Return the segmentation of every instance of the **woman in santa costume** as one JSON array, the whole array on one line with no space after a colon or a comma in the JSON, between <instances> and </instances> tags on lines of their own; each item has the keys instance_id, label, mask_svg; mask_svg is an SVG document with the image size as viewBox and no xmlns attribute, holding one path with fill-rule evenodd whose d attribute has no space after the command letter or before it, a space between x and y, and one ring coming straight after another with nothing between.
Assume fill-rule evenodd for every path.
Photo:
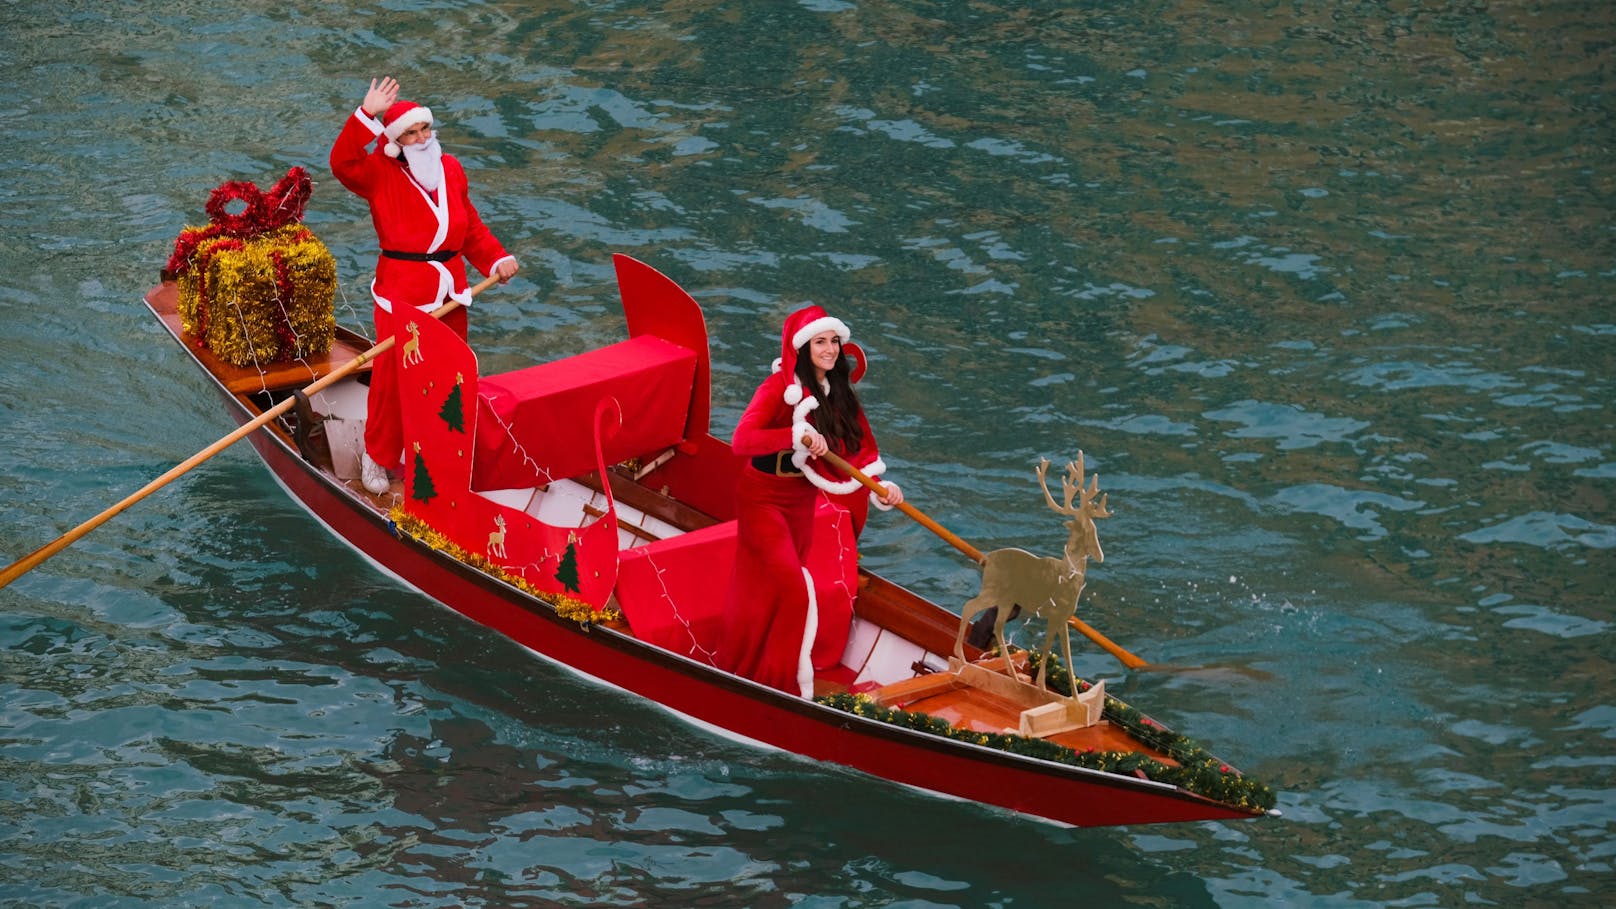
<instances>
[{"instance_id":1,"label":"woman in santa costume","mask_svg":"<svg viewBox=\"0 0 1616 909\"><path fill-rule=\"evenodd\" d=\"M393 338L418 313L429 313L450 299L470 305L465 258L484 274L497 276L503 284L518 272L519 265L484 224L468 197L466 176L460 162L440 150L430 109L398 98L399 82L388 77L373 81L360 107L347 119L330 153L331 171L344 186L367 201L381 249L372 286L377 339ZM362 472L364 487L374 494L386 494L390 485L386 470L402 468L402 422L396 386L400 347L396 344L372 362ZM465 338L466 311L461 307L443 320Z\"/></svg>"},{"instance_id":2,"label":"woman in santa costume","mask_svg":"<svg viewBox=\"0 0 1616 909\"><path fill-rule=\"evenodd\" d=\"M724 636L716 657L719 667L790 693L813 696L813 667L810 655L819 625L813 578L805 564L812 533L816 502L823 493L853 512L855 533L862 529L868 503L861 485L818 458L831 450L872 478L885 472L873 434L851 385L863 371L863 356L856 376L843 352L853 353L848 327L816 305L793 312L783 325L781 358L775 361L772 374L757 388L735 431L732 450L748 459L737 484L737 547L735 569L724 611ZM903 500L898 486L884 482L885 495L867 498L887 510Z\"/></svg>"}]
</instances>

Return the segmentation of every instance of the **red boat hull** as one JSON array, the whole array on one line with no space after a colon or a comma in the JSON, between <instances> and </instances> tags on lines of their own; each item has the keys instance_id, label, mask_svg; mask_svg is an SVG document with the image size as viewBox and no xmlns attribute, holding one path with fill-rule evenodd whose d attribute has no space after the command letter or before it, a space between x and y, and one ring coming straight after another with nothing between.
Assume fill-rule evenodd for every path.
<instances>
[{"instance_id":1,"label":"red boat hull","mask_svg":"<svg viewBox=\"0 0 1616 909\"><path fill-rule=\"evenodd\" d=\"M607 686L634 693L692 719L748 739L817 760L830 761L911 786L1077 826L1096 826L1245 818L1252 816L1169 786L1053 764L894 727L777 692L645 644L614 630L560 618L545 604L450 557L394 535L387 522L309 464L277 435L264 429L250 436L253 446L285 488L333 534L422 593L547 658L589 676ZM236 422L245 423L254 417L226 392Z\"/></svg>"},{"instance_id":2,"label":"red boat hull","mask_svg":"<svg viewBox=\"0 0 1616 909\"><path fill-rule=\"evenodd\" d=\"M1246 818L1255 815L1163 783L1067 766L901 728L776 691L650 644L608 625L587 625L559 616L551 604L395 530L370 500L304 458L290 435L271 425L247 436L281 486L339 539L420 592L546 658L616 689L646 698L702 725L812 759L833 762L914 787L1078 827ZM734 505L722 474L733 474L735 460L727 445L703 431L707 414L703 403L684 457L672 460L657 481L680 488L685 503L712 516L727 518ZM172 287L148 293L147 304L214 383L237 425L258 419L267 402L254 375L234 383L207 352L187 342L171 309ZM916 605L904 614L948 625L955 617L898 589ZM346 337L349 349L364 339Z\"/></svg>"}]
</instances>

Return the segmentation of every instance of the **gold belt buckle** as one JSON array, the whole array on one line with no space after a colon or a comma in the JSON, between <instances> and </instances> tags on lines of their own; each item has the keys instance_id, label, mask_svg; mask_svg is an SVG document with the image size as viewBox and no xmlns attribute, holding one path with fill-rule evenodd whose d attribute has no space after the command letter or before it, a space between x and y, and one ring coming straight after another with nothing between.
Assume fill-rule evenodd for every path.
<instances>
[{"instance_id":1,"label":"gold belt buckle","mask_svg":"<svg viewBox=\"0 0 1616 909\"><path fill-rule=\"evenodd\" d=\"M775 475L782 477L800 476L801 472L789 460L790 453L782 451L776 453L776 458Z\"/></svg>"}]
</instances>

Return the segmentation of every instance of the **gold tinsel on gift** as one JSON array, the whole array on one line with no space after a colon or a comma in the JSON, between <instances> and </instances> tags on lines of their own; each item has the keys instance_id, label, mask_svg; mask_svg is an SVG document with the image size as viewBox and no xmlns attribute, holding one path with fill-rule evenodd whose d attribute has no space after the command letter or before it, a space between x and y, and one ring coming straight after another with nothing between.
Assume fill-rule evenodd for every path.
<instances>
[{"instance_id":1,"label":"gold tinsel on gift","mask_svg":"<svg viewBox=\"0 0 1616 909\"><path fill-rule=\"evenodd\" d=\"M336 285L336 262L324 244L299 223L279 227L245 240L229 236L205 236L193 244L189 268L178 275L180 314L184 331L226 362L243 367L327 353L332 345L335 329L333 307ZM203 234L207 228L186 228L180 241Z\"/></svg>"}]
</instances>

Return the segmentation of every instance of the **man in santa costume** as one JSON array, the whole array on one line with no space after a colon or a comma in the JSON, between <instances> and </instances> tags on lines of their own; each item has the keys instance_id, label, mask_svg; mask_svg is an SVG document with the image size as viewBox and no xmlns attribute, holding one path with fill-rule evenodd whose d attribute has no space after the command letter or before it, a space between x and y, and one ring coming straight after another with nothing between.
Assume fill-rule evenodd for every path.
<instances>
[{"instance_id":1,"label":"man in santa costume","mask_svg":"<svg viewBox=\"0 0 1616 909\"><path fill-rule=\"evenodd\" d=\"M507 282L520 268L486 226L468 197L466 176L460 162L440 150L430 109L398 98L399 83L391 77L373 80L360 107L347 119L330 152L331 171L344 186L367 201L381 249L372 286L377 339L401 335L409 322L453 299L463 304L443 320L465 338L466 332L465 306L470 304L465 259L483 273ZM397 390L401 340L372 362L362 472L363 486L373 494L385 494L391 486L387 471L403 467L402 421Z\"/></svg>"}]
</instances>

